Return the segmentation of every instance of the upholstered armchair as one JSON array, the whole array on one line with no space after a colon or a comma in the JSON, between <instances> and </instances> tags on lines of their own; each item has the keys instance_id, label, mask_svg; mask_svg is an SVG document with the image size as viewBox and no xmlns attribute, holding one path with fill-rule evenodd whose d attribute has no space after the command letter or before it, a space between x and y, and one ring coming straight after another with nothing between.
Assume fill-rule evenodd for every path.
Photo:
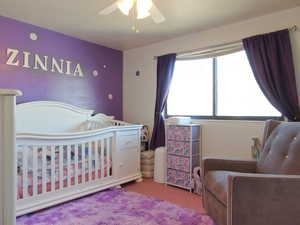
<instances>
[{"instance_id":1,"label":"upholstered armchair","mask_svg":"<svg viewBox=\"0 0 300 225\"><path fill-rule=\"evenodd\" d=\"M300 225L300 122L289 122L267 121L265 128L263 141L261 158L258 162L254 161L209 158L205 158L203 162L203 172L202 177L204 184L204 206L210 215L218 225Z\"/></svg>"}]
</instances>

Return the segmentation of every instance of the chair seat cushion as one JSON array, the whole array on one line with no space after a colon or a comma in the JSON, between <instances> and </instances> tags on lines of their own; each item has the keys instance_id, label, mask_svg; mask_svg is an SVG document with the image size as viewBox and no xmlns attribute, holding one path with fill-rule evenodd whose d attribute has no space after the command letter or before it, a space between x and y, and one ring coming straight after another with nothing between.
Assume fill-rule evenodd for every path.
<instances>
[{"instance_id":1,"label":"chair seat cushion","mask_svg":"<svg viewBox=\"0 0 300 225\"><path fill-rule=\"evenodd\" d=\"M237 172L225 171L220 170L216 170L214 171L208 171L204 178L205 187L211 194L215 196L217 200L218 200L226 206L227 206L227 202L228 184L228 175L241 174Z\"/></svg>"}]
</instances>

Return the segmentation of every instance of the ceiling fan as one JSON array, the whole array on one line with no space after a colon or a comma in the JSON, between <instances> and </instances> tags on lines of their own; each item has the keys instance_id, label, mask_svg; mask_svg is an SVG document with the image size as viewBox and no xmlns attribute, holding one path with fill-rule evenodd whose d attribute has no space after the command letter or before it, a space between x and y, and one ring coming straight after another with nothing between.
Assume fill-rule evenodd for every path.
<instances>
[{"instance_id":1,"label":"ceiling fan","mask_svg":"<svg viewBox=\"0 0 300 225\"><path fill-rule=\"evenodd\" d=\"M136 7L137 19L143 19L148 17L151 16L154 22L157 23L161 23L165 21L165 17L163 15L151 0L116 0L113 4L105 8L98 13L101 15L108 15L115 11L115 10L119 9L123 14L128 16L130 12L133 8L134 6Z\"/></svg>"}]
</instances>

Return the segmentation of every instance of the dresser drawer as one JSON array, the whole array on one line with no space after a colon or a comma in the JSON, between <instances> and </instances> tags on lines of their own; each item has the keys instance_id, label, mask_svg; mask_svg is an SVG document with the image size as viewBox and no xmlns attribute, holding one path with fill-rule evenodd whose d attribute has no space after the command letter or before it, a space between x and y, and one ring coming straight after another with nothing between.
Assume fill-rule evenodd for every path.
<instances>
[{"instance_id":1,"label":"dresser drawer","mask_svg":"<svg viewBox=\"0 0 300 225\"><path fill-rule=\"evenodd\" d=\"M128 149L137 148L139 144L139 142L137 132L132 132L132 131L130 132L125 132L120 134L118 138L119 138L119 145L120 149Z\"/></svg>"},{"instance_id":2,"label":"dresser drawer","mask_svg":"<svg viewBox=\"0 0 300 225\"><path fill-rule=\"evenodd\" d=\"M179 170L187 172L190 172L190 158L178 156L172 155L168 155L167 160L167 167L173 169Z\"/></svg>"},{"instance_id":3,"label":"dresser drawer","mask_svg":"<svg viewBox=\"0 0 300 225\"><path fill-rule=\"evenodd\" d=\"M172 125L168 125L167 130L167 139L170 140L184 141L197 140L200 138L200 127L198 126L184 126Z\"/></svg>"},{"instance_id":4,"label":"dresser drawer","mask_svg":"<svg viewBox=\"0 0 300 225\"><path fill-rule=\"evenodd\" d=\"M183 187L190 188L191 186L191 179L190 174L182 171L172 170L174 169L168 169L167 172L167 183L177 185Z\"/></svg>"},{"instance_id":5,"label":"dresser drawer","mask_svg":"<svg viewBox=\"0 0 300 225\"><path fill-rule=\"evenodd\" d=\"M199 149L199 143L198 141L190 142L176 141L172 140L168 140L167 143L167 150L168 154L170 154L182 156L188 156L193 155L200 154Z\"/></svg>"},{"instance_id":6,"label":"dresser drawer","mask_svg":"<svg viewBox=\"0 0 300 225\"><path fill-rule=\"evenodd\" d=\"M167 143L167 150L168 154L173 154L183 156L189 156L190 154L190 142L186 142L178 141L168 140Z\"/></svg>"}]
</instances>

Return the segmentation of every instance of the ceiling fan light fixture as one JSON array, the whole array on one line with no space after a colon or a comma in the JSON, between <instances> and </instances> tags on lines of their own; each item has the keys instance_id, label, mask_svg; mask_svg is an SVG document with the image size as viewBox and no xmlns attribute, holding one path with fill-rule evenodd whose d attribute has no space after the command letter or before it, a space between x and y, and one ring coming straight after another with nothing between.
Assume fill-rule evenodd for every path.
<instances>
[{"instance_id":1,"label":"ceiling fan light fixture","mask_svg":"<svg viewBox=\"0 0 300 225\"><path fill-rule=\"evenodd\" d=\"M117 5L119 9L123 14L128 16L131 9L132 9L134 2L134 0L119 0L117 3Z\"/></svg>"},{"instance_id":2,"label":"ceiling fan light fixture","mask_svg":"<svg viewBox=\"0 0 300 225\"><path fill-rule=\"evenodd\" d=\"M111 5L103 9L99 12L99 15L108 15L115 11L119 9L124 15L129 16L130 12L131 12L133 7L135 7L134 13L132 13L132 16L137 18L138 19L142 19L146 18L150 16L153 20L154 22L158 24L164 22L166 19L159 9L155 5L152 0L115 0L115 2Z\"/></svg>"},{"instance_id":3,"label":"ceiling fan light fixture","mask_svg":"<svg viewBox=\"0 0 300 225\"><path fill-rule=\"evenodd\" d=\"M137 10L137 19L143 19L151 15L150 13L151 7L152 9L153 4L152 0L137 0L136 4Z\"/></svg>"}]
</instances>

